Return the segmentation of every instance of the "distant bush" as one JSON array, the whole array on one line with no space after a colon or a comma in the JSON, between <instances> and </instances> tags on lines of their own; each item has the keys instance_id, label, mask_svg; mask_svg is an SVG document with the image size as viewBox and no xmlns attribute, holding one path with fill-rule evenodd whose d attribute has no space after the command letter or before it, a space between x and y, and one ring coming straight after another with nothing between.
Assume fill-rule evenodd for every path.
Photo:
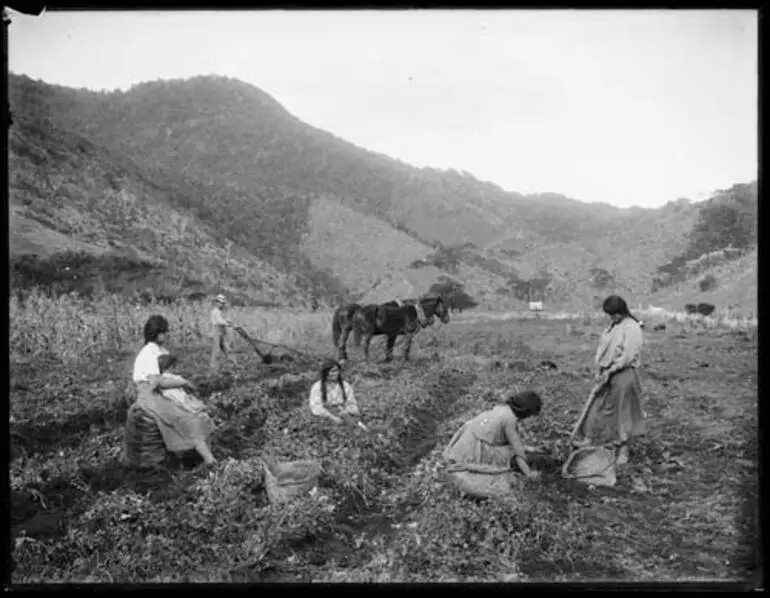
<instances>
[{"instance_id":1,"label":"distant bush","mask_svg":"<svg viewBox=\"0 0 770 598\"><path fill-rule=\"evenodd\" d=\"M705 292L711 290L717 287L718 283L717 279L713 275L709 274L700 280L699 285L700 291Z\"/></svg>"},{"instance_id":2,"label":"distant bush","mask_svg":"<svg viewBox=\"0 0 770 598\"><path fill-rule=\"evenodd\" d=\"M540 301L547 297L549 293L549 286L553 278L547 271L540 271L536 277L528 280L524 280L516 278L509 279L509 284L513 291L514 296L521 301Z\"/></svg>"},{"instance_id":3,"label":"distant bush","mask_svg":"<svg viewBox=\"0 0 770 598\"><path fill-rule=\"evenodd\" d=\"M422 260L422 265L432 265L439 269L452 273L457 272L462 260L462 250L458 248L444 248L442 247Z\"/></svg>"},{"instance_id":4,"label":"distant bush","mask_svg":"<svg viewBox=\"0 0 770 598\"><path fill-rule=\"evenodd\" d=\"M26 291L37 287L46 289L54 296L76 292L82 296L91 297L100 287L105 288L122 276L129 275L140 279L159 269L152 264L117 255L96 255L85 252L67 251L45 258L32 255L25 255L14 257L10 260L11 288L15 291Z\"/></svg>"},{"instance_id":5,"label":"distant bush","mask_svg":"<svg viewBox=\"0 0 770 598\"><path fill-rule=\"evenodd\" d=\"M604 289L615 284L614 276L603 268L595 267L591 269L592 285L595 288L600 289Z\"/></svg>"},{"instance_id":6,"label":"distant bush","mask_svg":"<svg viewBox=\"0 0 770 598\"><path fill-rule=\"evenodd\" d=\"M465 292L463 284L443 276L442 279L432 285L429 290L431 293L435 293L441 295L451 309L469 309L477 306L478 302Z\"/></svg>"}]
</instances>

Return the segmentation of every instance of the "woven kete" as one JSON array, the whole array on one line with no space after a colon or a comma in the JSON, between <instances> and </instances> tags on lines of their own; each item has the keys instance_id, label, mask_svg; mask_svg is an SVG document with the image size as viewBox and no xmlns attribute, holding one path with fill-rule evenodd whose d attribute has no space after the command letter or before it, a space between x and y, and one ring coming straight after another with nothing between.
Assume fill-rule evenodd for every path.
<instances>
[{"instance_id":1,"label":"woven kete","mask_svg":"<svg viewBox=\"0 0 770 598\"><path fill-rule=\"evenodd\" d=\"M263 461L265 476L265 485L270 502L276 504L285 502L309 492L317 483L321 473L321 465L318 461L304 460L280 464L276 464Z\"/></svg>"},{"instance_id":2,"label":"woven kete","mask_svg":"<svg viewBox=\"0 0 770 598\"><path fill-rule=\"evenodd\" d=\"M141 408L138 404L134 403L129 410L125 428L125 443L124 464L135 467L152 467L161 465L165 460L167 453L161 433L157 425L150 415Z\"/></svg>"}]
</instances>

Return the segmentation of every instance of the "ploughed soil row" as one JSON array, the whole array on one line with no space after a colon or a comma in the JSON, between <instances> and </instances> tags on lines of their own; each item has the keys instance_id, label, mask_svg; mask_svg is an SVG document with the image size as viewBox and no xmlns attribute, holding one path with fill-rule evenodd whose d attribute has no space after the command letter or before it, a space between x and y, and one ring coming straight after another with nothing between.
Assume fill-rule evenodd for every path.
<instances>
[{"instance_id":1,"label":"ploughed soil row","mask_svg":"<svg viewBox=\"0 0 770 598\"><path fill-rule=\"evenodd\" d=\"M190 468L200 464L197 455L191 454L178 458L170 456L164 469L138 470L125 467L114 457L97 467L79 466L77 471L54 479L43 479L11 493L11 529L13 538L22 535L40 540L50 540L67 534L68 523L86 510L98 492L110 492L123 488L149 495L152 501L171 501L183 494L185 488L200 472ZM214 449L222 458L243 456L244 451L257 451L265 441L264 435L259 433L270 412L299 408L306 399L307 382L302 375L289 376L287 381L276 381L277 375L261 377L255 391L232 401L219 401L213 410L222 421L212 442ZM389 534L394 521L408 514L410 505L401 505L402 512L385 514L382 506L347 488L336 508L338 527L333 534L322 537L290 539L275 549L271 561L278 561L286 550L304 555L303 560L312 564L322 564L330 559L352 566L367 556L366 550L357 550L350 541L351 534ZM441 415L473 382L475 376L454 371L432 369L426 375L436 379L425 388L408 412L407 420L399 431L398 451L392 454L382 453L380 466L395 476L404 474L435 447L437 440L436 431ZM48 454L66 447L76 447L90 434L103 434L124 423L126 410L110 409L109 403L104 409L95 408L58 421L51 419L33 425L28 423L14 426L12 436L14 445L28 454ZM201 396L206 397L229 389L234 383L232 377L197 381ZM264 505L267 500L263 485L258 482L252 490L253 500ZM271 368L270 374L280 374L287 371ZM285 576L274 570L273 575Z\"/></svg>"},{"instance_id":2,"label":"ploughed soil row","mask_svg":"<svg viewBox=\"0 0 770 598\"><path fill-rule=\"evenodd\" d=\"M308 571L285 565L286 559L292 555L313 566L322 566L332 560L341 569L359 567L373 556L373 539L378 536L387 540L396 534L395 525L407 518L418 505L413 499L402 502L394 509L385 505L376 497L365 497L361 493L346 488L341 494L342 500L336 503L335 530L321 535L287 539L270 552L270 565L245 576L249 579L264 581L307 581ZM385 490L397 492L399 481L436 447L438 441L437 428L454 402L471 387L477 376L448 368L429 373L436 380L426 385L420 399L407 410L406 422L399 431L398 450L391 454L383 454L377 465L392 474L391 483ZM336 487L334 480L322 478L321 486Z\"/></svg>"},{"instance_id":3,"label":"ploughed soil row","mask_svg":"<svg viewBox=\"0 0 770 598\"><path fill-rule=\"evenodd\" d=\"M42 472L41 481L11 491L11 537L22 535L41 540L61 537L66 534L69 521L84 512L97 492L111 492L120 488L130 489L143 494L149 491L151 500L174 500L193 479L201 460L197 453L191 452L179 457L169 454L164 468L145 470L126 467L117 459L109 459L97 467L82 465L73 473L50 479ZM45 413L34 421L12 422L10 426L12 459L37 455L51 455L63 449L79 447L90 435L101 436L124 425L128 408L125 385L117 388L97 406L69 414L62 408L62 415ZM228 450L229 445L237 447L249 443L267 415L259 409L248 413L247 417L231 426L220 426L212 443L222 449L223 457L238 456L238 450ZM239 382L231 375L191 377L198 387L199 395L205 399L214 393L226 391ZM277 378L287 372L287 367L273 366L261 370L249 380L262 382ZM291 393L292 386L298 387L299 382L268 393L279 400ZM236 414L236 405L215 409L225 421ZM69 395L85 391L84 381L67 386ZM21 384L25 393L30 384Z\"/></svg>"}]
</instances>

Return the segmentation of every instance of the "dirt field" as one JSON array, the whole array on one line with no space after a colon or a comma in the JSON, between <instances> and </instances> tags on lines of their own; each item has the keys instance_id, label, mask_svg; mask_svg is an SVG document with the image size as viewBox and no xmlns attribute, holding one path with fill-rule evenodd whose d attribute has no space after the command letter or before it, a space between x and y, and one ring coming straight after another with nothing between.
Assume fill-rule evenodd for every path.
<instances>
[{"instance_id":1,"label":"dirt field","mask_svg":"<svg viewBox=\"0 0 770 598\"><path fill-rule=\"evenodd\" d=\"M757 584L757 347L752 338L741 332L647 331L642 372L650 432L631 448L631 462L620 470L616 487L595 490L560 479L560 466L566 455L565 442L591 387L591 366L599 327L545 320L465 322L460 318L439 329L422 332L414 342L412 363L403 364L399 342L393 364L363 364L352 347L349 371L369 433L311 420L306 407L309 387L317 372L300 361L264 367L244 342L237 345L242 368L215 379L198 375L208 361L203 347L181 352L178 372L198 381L219 426L212 447L220 462L210 470L190 459L174 459L163 471L128 471L119 464L126 409L121 404L132 356L109 356L74 369L46 361L12 368L11 411L11 516L14 583L56 581L132 582L155 581L550 581L622 580L627 581L729 580ZM540 482L519 481L516 506L462 499L439 475L440 452L453 433L468 418L513 391L535 388L545 398L542 416L523 425L527 443L546 445L533 464L545 474ZM325 463L319 491L287 509L268 505L259 456L282 459L319 458ZM384 340L371 343L375 360L384 356Z\"/></svg>"}]
</instances>

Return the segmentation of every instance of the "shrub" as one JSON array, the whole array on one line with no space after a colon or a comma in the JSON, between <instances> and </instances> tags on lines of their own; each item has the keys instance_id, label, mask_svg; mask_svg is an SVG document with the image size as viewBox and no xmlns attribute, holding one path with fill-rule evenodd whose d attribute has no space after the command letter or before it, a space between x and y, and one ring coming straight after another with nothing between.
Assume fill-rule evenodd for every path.
<instances>
[{"instance_id":1,"label":"shrub","mask_svg":"<svg viewBox=\"0 0 770 598\"><path fill-rule=\"evenodd\" d=\"M717 279L713 275L709 274L701 279L699 283L699 287L702 292L706 292L713 289L717 287Z\"/></svg>"}]
</instances>

